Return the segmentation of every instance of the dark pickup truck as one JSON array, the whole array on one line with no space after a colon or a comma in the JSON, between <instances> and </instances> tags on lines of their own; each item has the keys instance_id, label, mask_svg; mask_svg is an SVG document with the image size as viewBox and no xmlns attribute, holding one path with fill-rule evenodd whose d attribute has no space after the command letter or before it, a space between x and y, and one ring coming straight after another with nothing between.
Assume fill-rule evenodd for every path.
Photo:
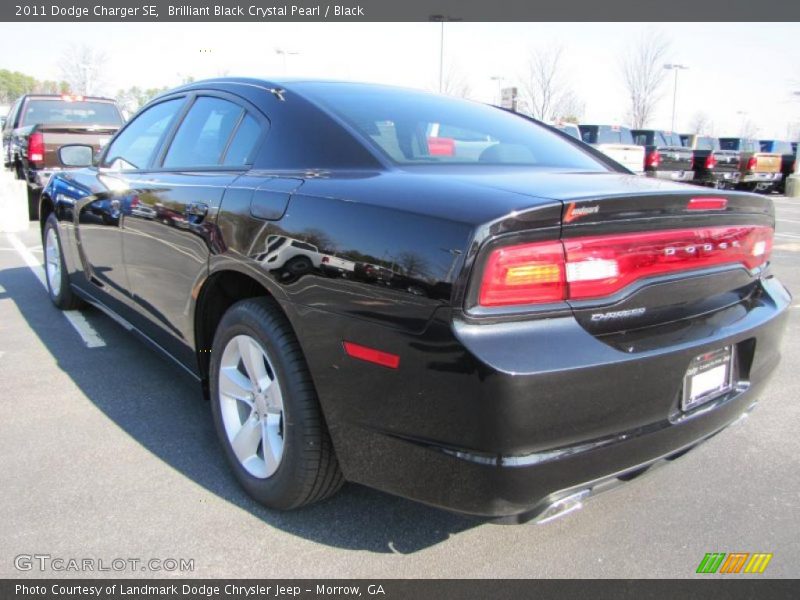
<instances>
[{"instance_id":1,"label":"dark pickup truck","mask_svg":"<svg viewBox=\"0 0 800 600\"><path fill-rule=\"evenodd\" d=\"M781 155L781 179L775 186L776 192L785 193L786 179L794 172L796 156L796 143L786 141L774 140L760 140L760 150L764 152Z\"/></svg>"},{"instance_id":2,"label":"dark pickup truck","mask_svg":"<svg viewBox=\"0 0 800 600\"><path fill-rule=\"evenodd\" d=\"M781 182L781 156L778 154L763 152L759 141L754 139L726 137L719 140L722 149L740 152L740 170L741 176L737 188L749 191L762 192L768 192Z\"/></svg>"},{"instance_id":3,"label":"dark pickup truck","mask_svg":"<svg viewBox=\"0 0 800 600\"><path fill-rule=\"evenodd\" d=\"M17 178L27 182L29 215L32 220L38 219L39 194L53 173L65 168L86 166L86 155L89 159L106 144L123 123L123 118L114 100L106 98L63 95L25 95L17 100L12 106L2 130L2 146L4 166L14 171ZM72 151L61 153L63 146L70 146ZM86 148L84 153L78 152L81 148Z\"/></svg>"},{"instance_id":4,"label":"dark pickup truck","mask_svg":"<svg viewBox=\"0 0 800 600\"><path fill-rule=\"evenodd\" d=\"M681 134L680 138L684 146L693 151L693 164L694 178L692 183L722 189L734 189L738 183L741 175L739 169L740 156L738 152L729 150L722 150L717 138L695 134Z\"/></svg>"},{"instance_id":5,"label":"dark pickup truck","mask_svg":"<svg viewBox=\"0 0 800 600\"><path fill-rule=\"evenodd\" d=\"M679 135L675 133L657 130L638 129L632 131L635 143L645 148L645 174L649 176L677 181L691 182L695 176L692 169L693 161L693 151L683 146Z\"/></svg>"}]
</instances>

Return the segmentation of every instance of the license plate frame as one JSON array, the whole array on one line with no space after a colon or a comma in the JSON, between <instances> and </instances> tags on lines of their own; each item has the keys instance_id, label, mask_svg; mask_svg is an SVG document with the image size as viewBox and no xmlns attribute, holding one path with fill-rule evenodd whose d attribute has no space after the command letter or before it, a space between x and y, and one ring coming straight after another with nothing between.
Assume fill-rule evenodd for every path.
<instances>
[{"instance_id":1,"label":"license plate frame","mask_svg":"<svg viewBox=\"0 0 800 600\"><path fill-rule=\"evenodd\" d=\"M690 363L684 376L681 403L682 412L688 412L728 393L734 388L735 370L735 346L729 345L696 356Z\"/></svg>"}]
</instances>

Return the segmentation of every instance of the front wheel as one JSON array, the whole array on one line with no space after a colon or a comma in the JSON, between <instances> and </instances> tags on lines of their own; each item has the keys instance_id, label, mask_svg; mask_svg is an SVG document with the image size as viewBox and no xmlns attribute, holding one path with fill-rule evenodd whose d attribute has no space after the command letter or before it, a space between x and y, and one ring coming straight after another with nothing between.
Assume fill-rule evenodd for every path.
<instances>
[{"instance_id":1,"label":"front wheel","mask_svg":"<svg viewBox=\"0 0 800 600\"><path fill-rule=\"evenodd\" d=\"M225 313L215 335L211 355L210 389L212 411L215 427L227 459L238 481L251 496L270 508L286 510L313 503L333 494L342 486L343 480L309 372L297 340L287 320L275 303L264 297L239 301Z\"/></svg>"},{"instance_id":2,"label":"front wheel","mask_svg":"<svg viewBox=\"0 0 800 600\"><path fill-rule=\"evenodd\" d=\"M45 275L49 296L54 305L63 310L70 310L77 309L83 306L83 301L71 290L63 256L63 252L57 225L57 220L54 214L49 214L43 234L44 264Z\"/></svg>"}]
</instances>

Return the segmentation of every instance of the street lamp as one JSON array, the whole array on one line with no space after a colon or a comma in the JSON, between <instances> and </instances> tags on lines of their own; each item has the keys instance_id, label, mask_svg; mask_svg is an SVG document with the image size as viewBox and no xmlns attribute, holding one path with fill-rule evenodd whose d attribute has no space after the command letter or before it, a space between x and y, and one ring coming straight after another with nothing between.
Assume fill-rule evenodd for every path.
<instances>
[{"instance_id":1,"label":"street lamp","mask_svg":"<svg viewBox=\"0 0 800 600\"><path fill-rule=\"evenodd\" d=\"M281 48L275 48L276 54L281 55L283 59L283 71L285 76L287 73L287 55L295 56L301 54L296 51L287 51Z\"/></svg>"},{"instance_id":2,"label":"street lamp","mask_svg":"<svg viewBox=\"0 0 800 600\"><path fill-rule=\"evenodd\" d=\"M442 93L443 89L443 67L444 45L444 23L447 21L460 21L461 19L452 17L445 15L438 14L429 16L429 20L435 22L440 22L440 40L439 73L439 93Z\"/></svg>"},{"instance_id":3,"label":"street lamp","mask_svg":"<svg viewBox=\"0 0 800 600\"><path fill-rule=\"evenodd\" d=\"M674 71L674 85L673 96L672 119L671 131L675 132L676 104L677 93L678 73L679 70L685 70L689 68L688 66L680 64L665 64L663 69Z\"/></svg>"}]
</instances>

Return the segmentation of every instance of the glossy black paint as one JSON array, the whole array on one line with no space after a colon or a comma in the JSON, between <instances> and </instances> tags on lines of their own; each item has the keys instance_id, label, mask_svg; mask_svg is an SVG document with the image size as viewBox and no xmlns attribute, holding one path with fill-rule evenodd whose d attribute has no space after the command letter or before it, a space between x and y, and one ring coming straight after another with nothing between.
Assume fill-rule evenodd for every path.
<instances>
[{"instance_id":1,"label":"glossy black paint","mask_svg":"<svg viewBox=\"0 0 800 600\"><path fill-rule=\"evenodd\" d=\"M555 494L585 482L626 471L694 445L721 429L747 408L776 363L789 294L765 269L753 273L731 266L648 281L602 301L484 310L474 304L475 291L487 252L499 244L607 233L731 224L774 225L774 212L768 198L731 191L725 211L690 213L686 204L698 189L628 174L598 158L599 173L529 167L442 165L397 167L300 94L302 84L239 79L194 83L154 101L214 94L230 99L257 116L265 132L250 166L189 171L158 166L178 123L173 123L149 165L133 172L94 168L57 175L45 190L44 220L51 211L57 216L72 286L82 295L155 344L198 380L205 381L215 318L234 300L251 295L272 295L285 311L305 353L342 469L348 479L447 508L480 515L503 516L534 511ZM733 392L690 414L680 412L679 394L687 364L700 353L734 343L740 356L740 384ZM347 357L341 344L345 339L400 356L397 371ZM650 311L645 320L592 325L591 313L645 305ZM562 221L569 204L600 209L570 224Z\"/></svg>"}]
</instances>

